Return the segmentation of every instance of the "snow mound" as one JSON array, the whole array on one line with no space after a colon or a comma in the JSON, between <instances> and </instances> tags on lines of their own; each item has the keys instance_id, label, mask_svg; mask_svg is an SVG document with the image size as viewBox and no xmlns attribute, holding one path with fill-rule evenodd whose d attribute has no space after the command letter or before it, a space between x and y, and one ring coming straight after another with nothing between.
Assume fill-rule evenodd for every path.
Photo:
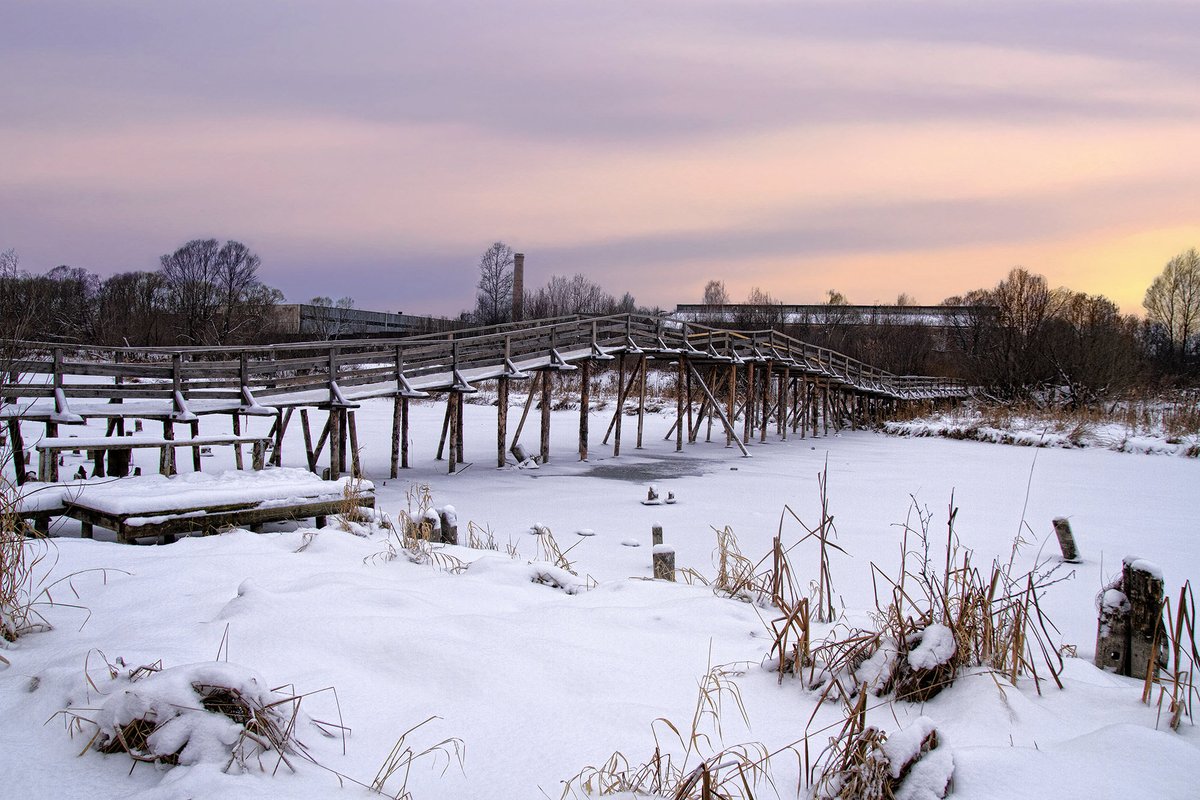
<instances>
[{"instance_id":1,"label":"snow mound","mask_svg":"<svg viewBox=\"0 0 1200 800\"><path fill-rule=\"evenodd\" d=\"M243 769L257 756L270 750L291 752L294 741L288 733L291 706L287 697L268 688L263 678L247 668L225 662L212 662L161 669L147 666L116 677L107 688L111 690L92 720L79 716L80 721L95 726L96 732L90 746L104 754L126 753L135 760L172 765L218 764L227 770L235 766Z\"/></svg>"}]
</instances>

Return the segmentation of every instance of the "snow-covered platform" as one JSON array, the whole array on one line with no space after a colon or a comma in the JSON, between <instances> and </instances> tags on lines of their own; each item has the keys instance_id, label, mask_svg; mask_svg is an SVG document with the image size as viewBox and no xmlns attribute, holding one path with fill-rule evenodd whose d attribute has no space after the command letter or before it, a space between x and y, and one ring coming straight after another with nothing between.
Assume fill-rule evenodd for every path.
<instances>
[{"instance_id":1,"label":"snow-covered platform","mask_svg":"<svg viewBox=\"0 0 1200 800\"><path fill-rule=\"evenodd\" d=\"M303 469L281 468L249 472L232 470L218 474L192 473L168 477L158 475L124 479L99 485L91 484L61 498L66 515L82 522L82 536L90 538L96 525L116 532L118 542L132 543L144 540L170 541L176 533L211 533L230 527L247 527L254 531L264 523L314 517L317 527L324 527L325 517L357 507L375 507L374 486L369 481L344 478L327 482Z\"/></svg>"}]
</instances>

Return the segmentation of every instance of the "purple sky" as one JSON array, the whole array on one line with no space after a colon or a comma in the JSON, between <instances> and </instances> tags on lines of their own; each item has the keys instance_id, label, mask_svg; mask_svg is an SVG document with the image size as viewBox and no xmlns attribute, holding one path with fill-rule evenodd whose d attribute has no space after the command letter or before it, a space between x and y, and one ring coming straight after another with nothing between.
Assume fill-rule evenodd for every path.
<instances>
[{"instance_id":1,"label":"purple sky","mask_svg":"<svg viewBox=\"0 0 1200 800\"><path fill-rule=\"evenodd\" d=\"M262 256L264 280L297 302L320 295L352 295L360 308L451 314L473 305L478 256L495 239L527 253L527 285L539 285L551 275L582 272L616 294L629 290L645 305L698 301L707 279L724 279L736 301L758 285L786 302L815 302L835 288L855 302L889 302L902 291L925 303L997 282L1015 264L1046 275L1053 284L1110 296L1131 312L1167 258L1200 241L1200 4L1192 2L802 2L674 0L583 2L224 2L37 2L0 5L0 250L15 248L31 272L65 263L107 273L157 267L158 256L197 236L241 239Z\"/></svg>"}]
</instances>

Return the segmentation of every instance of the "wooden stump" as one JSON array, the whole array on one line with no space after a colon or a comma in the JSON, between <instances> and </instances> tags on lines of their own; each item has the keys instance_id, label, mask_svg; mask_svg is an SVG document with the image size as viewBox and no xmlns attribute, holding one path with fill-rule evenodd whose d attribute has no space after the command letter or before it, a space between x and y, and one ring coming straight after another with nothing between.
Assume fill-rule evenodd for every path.
<instances>
[{"instance_id":1,"label":"wooden stump","mask_svg":"<svg viewBox=\"0 0 1200 800\"><path fill-rule=\"evenodd\" d=\"M453 506L445 506L437 511L440 524L440 541L445 543L458 545L458 532L457 515Z\"/></svg>"},{"instance_id":2,"label":"wooden stump","mask_svg":"<svg viewBox=\"0 0 1200 800\"><path fill-rule=\"evenodd\" d=\"M1139 559L1126 558L1123 567L1123 590L1130 603L1130 628L1129 673L1132 677L1144 678L1148 670L1157 673L1159 662L1165 660L1165 643L1161 640L1155 645L1156 632L1161 624L1164 594L1164 582L1160 571L1154 565Z\"/></svg>"},{"instance_id":3,"label":"wooden stump","mask_svg":"<svg viewBox=\"0 0 1200 800\"><path fill-rule=\"evenodd\" d=\"M663 544L663 528L661 524L654 524L652 527L652 544L656 546Z\"/></svg>"},{"instance_id":4,"label":"wooden stump","mask_svg":"<svg viewBox=\"0 0 1200 800\"><path fill-rule=\"evenodd\" d=\"M1097 667L1122 675L1144 679L1148 672L1156 673L1166 657L1166 647L1163 635L1157 635L1161 624L1164 593L1162 574L1155 565L1134 557L1124 559L1121 577L1106 589L1100 599L1096 650L1094 662Z\"/></svg>"},{"instance_id":5,"label":"wooden stump","mask_svg":"<svg viewBox=\"0 0 1200 800\"><path fill-rule=\"evenodd\" d=\"M1080 563L1080 559L1068 518L1057 518L1053 520L1053 526L1057 537L1064 561L1068 563Z\"/></svg>"},{"instance_id":6,"label":"wooden stump","mask_svg":"<svg viewBox=\"0 0 1200 800\"><path fill-rule=\"evenodd\" d=\"M654 578L671 581L675 581L675 551L673 547L665 544L656 544L652 550L653 570Z\"/></svg>"}]
</instances>

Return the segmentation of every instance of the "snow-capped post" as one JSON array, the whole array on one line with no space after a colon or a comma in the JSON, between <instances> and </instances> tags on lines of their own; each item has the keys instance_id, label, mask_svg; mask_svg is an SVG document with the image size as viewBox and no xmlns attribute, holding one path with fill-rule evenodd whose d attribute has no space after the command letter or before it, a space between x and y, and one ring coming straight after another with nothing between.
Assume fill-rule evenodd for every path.
<instances>
[{"instance_id":1,"label":"snow-capped post","mask_svg":"<svg viewBox=\"0 0 1200 800\"><path fill-rule=\"evenodd\" d=\"M1124 559L1121 576L1107 587L1100 596L1097 641L1094 663L1097 667L1122 675L1145 679L1148 672L1158 673L1159 664L1165 660L1166 643L1155 635L1161 623L1164 593L1163 577L1157 565L1129 555Z\"/></svg>"},{"instance_id":2,"label":"snow-capped post","mask_svg":"<svg viewBox=\"0 0 1200 800\"><path fill-rule=\"evenodd\" d=\"M447 505L437 511L441 529L440 542L458 545L458 535L457 514L453 505Z\"/></svg>"},{"instance_id":3,"label":"snow-capped post","mask_svg":"<svg viewBox=\"0 0 1200 800\"><path fill-rule=\"evenodd\" d=\"M1053 520L1053 525L1064 561L1068 563L1080 563L1079 554L1068 519L1060 517Z\"/></svg>"},{"instance_id":4,"label":"snow-capped post","mask_svg":"<svg viewBox=\"0 0 1200 800\"><path fill-rule=\"evenodd\" d=\"M655 523L652 527L652 544L656 546L663 544L663 528L661 524Z\"/></svg>"},{"instance_id":5,"label":"snow-capped post","mask_svg":"<svg viewBox=\"0 0 1200 800\"><path fill-rule=\"evenodd\" d=\"M1161 571L1157 566L1144 560L1128 557L1124 560L1122 576L1125 594L1130 603L1130 624L1129 675L1143 679L1149 671L1157 674L1159 662L1165 660L1165 642L1155 636L1161 624L1164 596L1164 583Z\"/></svg>"},{"instance_id":6,"label":"snow-capped post","mask_svg":"<svg viewBox=\"0 0 1200 800\"><path fill-rule=\"evenodd\" d=\"M675 581L675 551L672 546L656 543L652 550L653 575L655 579L661 579L671 581Z\"/></svg>"},{"instance_id":7,"label":"snow-capped post","mask_svg":"<svg viewBox=\"0 0 1200 800\"><path fill-rule=\"evenodd\" d=\"M430 542L436 543L440 542L442 537L440 516L436 510L429 508L423 514L419 524L423 527L427 526L428 530L427 539ZM426 532L422 531L418 535L422 535Z\"/></svg>"}]
</instances>

